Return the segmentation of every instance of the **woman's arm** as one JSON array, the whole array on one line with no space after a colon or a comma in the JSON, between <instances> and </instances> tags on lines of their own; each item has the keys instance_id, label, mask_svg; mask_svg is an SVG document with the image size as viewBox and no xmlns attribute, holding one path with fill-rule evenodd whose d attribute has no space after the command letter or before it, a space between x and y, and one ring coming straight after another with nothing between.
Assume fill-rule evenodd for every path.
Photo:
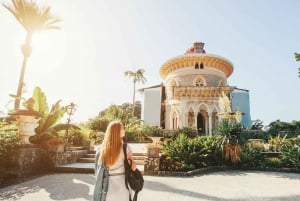
<instances>
[{"instance_id":1,"label":"woman's arm","mask_svg":"<svg viewBox=\"0 0 300 201\"><path fill-rule=\"evenodd\" d=\"M127 151L127 159L129 163L132 162L132 168L131 168L134 172L136 169L136 163L133 159L132 155L132 151Z\"/></svg>"}]
</instances>

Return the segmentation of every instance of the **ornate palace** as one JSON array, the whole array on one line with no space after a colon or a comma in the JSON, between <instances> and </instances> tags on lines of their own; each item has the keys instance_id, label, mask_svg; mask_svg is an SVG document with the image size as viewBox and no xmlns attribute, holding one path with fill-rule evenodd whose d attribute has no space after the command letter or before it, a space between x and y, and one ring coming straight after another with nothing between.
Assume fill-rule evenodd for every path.
<instances>
[{"instance_id":1,"label":"ornate palace","mask_svg":"<svg viewBox=\"0 0 300 201\"><path fill-rule=\"evenodd\" d=\"M224 93L231 99L235 97L240 101L242 96L246 96L243 103L239 104L235 101L234 105L237 107L241 105L245 108L241 108L250 122L249 99L248 90L241 90L227 84L227 79L233 72L233 64L228 60L220 56L206 53L204 49L204 43L197 42L183 54L173 58L164 63L160 69L160 75L163 80L163 84L157 86L141 89L140 91L144 92L144 101L142 116L145 123L154 124L155 120L151 120L155 115L151 117L146 113L155 113L155 104L159 107L159 116L156 115L160 125L166 129L176 129L184 127L196 127L201 134L211 135L213 130L217 126L218 120L218 115L221 111L219 105L219 97ZM154 101L154 97L159 97L160 101L158 106L158 101ZM232 96L234 90L238 92L235 96ZM237 108L231 108L234 112ZM148 112L146 107L151 108Z\"/></svg>"}]
</instances>

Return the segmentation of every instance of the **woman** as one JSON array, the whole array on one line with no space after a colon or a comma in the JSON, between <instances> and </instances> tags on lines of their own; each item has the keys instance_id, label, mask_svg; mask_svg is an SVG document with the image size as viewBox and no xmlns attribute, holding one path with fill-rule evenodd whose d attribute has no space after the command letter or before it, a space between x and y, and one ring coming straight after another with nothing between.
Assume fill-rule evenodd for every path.
<instances>
[{"instance_id":1,"label":"woman","mask_svg":"<svg viewBox=\"0 0 300 201\"><path fill-rule=\"evenodd\" d=\"M105 135L100 151L96 155L96 164L95 168L96 178L96 182L94 192L94 201L128 201L130 194L128 190L125 185L125 175L124 160L125 158L123 150L123 144L122 139L125 135L125 131L123 126L121 122L117 121L112 121L108 126ZM132 154L131 149L127 144L127 159L132 159ZM136 170L136 165L133 160L132 170Z\"/></svg>"}]
</instances>

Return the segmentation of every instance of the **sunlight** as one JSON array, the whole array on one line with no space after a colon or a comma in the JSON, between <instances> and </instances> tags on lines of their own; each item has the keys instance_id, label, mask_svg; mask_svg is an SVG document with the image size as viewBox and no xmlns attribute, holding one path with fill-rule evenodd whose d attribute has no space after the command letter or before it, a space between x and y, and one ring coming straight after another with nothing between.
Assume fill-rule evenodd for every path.
<instances>
[{"instance_id":1,"label":"sunlight","mask_svg":"<svg viewBox=\"0 0 300 201\"><path fill-rule=\"evenodd\" d=\"M31 56L29 60L30 64L30 71L34 73L35 72L52 72L57 70L62 65L66 52L66 33L62 30L55 30L51 31L47 31L39 32L33 35L32 42L32 52Z\"/></svg>"}]
</instances>

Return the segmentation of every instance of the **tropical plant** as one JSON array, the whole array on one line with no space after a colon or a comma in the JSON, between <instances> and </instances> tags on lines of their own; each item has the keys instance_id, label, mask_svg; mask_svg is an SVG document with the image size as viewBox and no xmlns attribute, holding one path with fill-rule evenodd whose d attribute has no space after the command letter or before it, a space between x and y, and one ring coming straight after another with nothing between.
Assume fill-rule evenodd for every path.
<instances>
[{"instance_id":1,"label":"tropical plant","mask_svg":"<svg viewBox=\"0 0 300 201\"><path fill-rule=\"evenodd\" d=\"M219 148L224 152L224 155L225 161L230 161L234 164L239 162L240 160L239 154L241 150L241 148L240 144L242 139L241 138L241 133L243 132L243 128L241 124L236 122L229 119L222 119L220 123L216 129L215 134L219 135L218 143L217 143Z\"/></svg>"},{"instance_id":2,"label":"tropical plant","mask_svg":"<svg viewBox=\"0 0 300 201\"><path fill-rule=\"evenodd\" d=\"M135 109L135 95L136 87L136 83L139 83L140 82L144 84L147 81L145 77L144 76L145 70L143 69L138 69L138 70L134 72L135 71L125 71L124 73L125 77L131 77L133 82L133 99L132 103L133 105L132 112L133 117L135 113L135 111L134 113Z\"/></svg>"},{"instance_id":3,"label":"tropical plant","mask_svg":"<svg viewBox=\"0 0 300 201\"><path fill-rule=\"evenodd\" d=\"M219 104L222 112L220 116L221 120L218 126L215 131L215 132L219 137L217 145L223 152L225 160L226 161L230 161L234 164L240 162L240 158L239 155L241 151L241 144L243 140L242 135L243 131L245 130L241 124L240 125L242 111L238 110L234 113L231 112L230 101L228 97L227 97L224 92L221 97L219 99Z\"/></svg>"},{"instance_id":4,"label":"tropical plant","mask_svg":"<svg viewBox=\"0 0 300 201\"><path fill-rule=\"evenodd\" d=\"M284 143L281 148L281 153L280 155L282 162L283 163L285 167L297 168L300 169L300 141L298 138L297 140L289 141L288 143Z\"/></svg>"},{"instance_id":5,"label":"tropical plant","mask_svg":"<svg viewBox=\"0 0 300 201\"><path fill-rule=\"evenodd\" d=\"M19 109L20 105L20 98L22 95L22 90L24 83L24 77L27 61L31 54L31 42L33 34L39 31L54 29L59 29L57 24L60 20L60 19L51 15L49 6L42 8L36 4L35 0L12 0L13 6L8 6L10 5L3 4L4 7L13 14L16 19L23 27L27 33L25 43L22 47L23 59L22 65L16 97L15 102L15 110Z\"/></svg>"},{"instance_id":6,"label":"tropical plant","mask_svg":"<svg viewBox=\"0 0 300 201\"><path fill-rule=\"evenodd\" d=\"M66 126L61 126L63 125L58 124L59 120L63 117L66 112L66 108L60 105L61 100L57 101L51 108L49 112L49 110L48 104L45 95L39 87L35 87L32 98L34 101L33 110L39 112L42 116L38 123L38 127L35 130L36 134L33 138L34 142L37 143L41 143L41 142L50 138L54 136L56 136L58 131L66 129Z\"/></svg>"},{"instance_id":7,"label":"tropical plant","mask_svg":"<svg viewBox=\"0 0 300 201\"><path fill-rule=\"evenodd\" d=\"M264 159L263 155L262 155L260 150L246 147L242 149L240 153L240 161L239 165L243 167L250 167L254 168L256 167L260 167L264 166Z\"/></svg>"},{"instance_id":8,"label":"tropical plant","mask_svg":"<svg viewBox=\"0 0 300 201\"><path fill-rule=\"evenodd\" d=\"M182 133L174 140L168 140L163 143L163 149L162 151L165 156L173 161L181 164L181 170L189 170L197 168L206 167L209 165L212 165L213 159L213 155L216 141L216 137L211 137L203 136L191 139L187 135Z\"/></svg>"}]
</instances>

